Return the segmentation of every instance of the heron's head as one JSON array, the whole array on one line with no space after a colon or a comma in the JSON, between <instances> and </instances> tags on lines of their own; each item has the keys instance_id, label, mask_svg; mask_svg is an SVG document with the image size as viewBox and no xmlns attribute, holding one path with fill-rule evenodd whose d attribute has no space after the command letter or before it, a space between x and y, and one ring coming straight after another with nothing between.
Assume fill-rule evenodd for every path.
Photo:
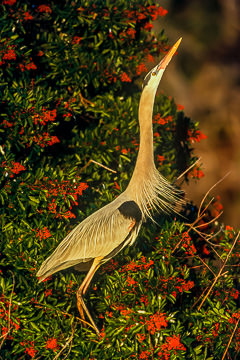
<instances>
[{"instance_id":1,"label":"heron's head","mask_svg":"<svg viewBox=\"0 0 240 360\"><path fill-rule=\"evenodd\" d=\"M159 64L155 66L152 70L148 72L144 79L142 87L145 88L145 87L156 91L161 79L164 72L166 68L176 51L182 39L181 37L173 46L165 56L160 62Z\"/></svg>"}]
</instances>

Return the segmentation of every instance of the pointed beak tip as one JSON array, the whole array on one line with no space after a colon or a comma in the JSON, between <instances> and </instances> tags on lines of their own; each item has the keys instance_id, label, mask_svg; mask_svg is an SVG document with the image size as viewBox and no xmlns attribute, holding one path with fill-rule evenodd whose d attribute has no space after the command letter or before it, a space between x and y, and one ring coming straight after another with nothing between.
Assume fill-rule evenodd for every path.
<instances>
[{"instance_id":1,"label":"pointed beak tip","mask_svg":"<svg viewBox=\"0 0 240 360\"><path fill-rule=\"evenodd\" d=\"M159 68L160 69L165 69L170 61L177 50L182 40L182 37L180 37L177 42L173 45L169 51L160 63Z\"/></svg>"}]
</instances>

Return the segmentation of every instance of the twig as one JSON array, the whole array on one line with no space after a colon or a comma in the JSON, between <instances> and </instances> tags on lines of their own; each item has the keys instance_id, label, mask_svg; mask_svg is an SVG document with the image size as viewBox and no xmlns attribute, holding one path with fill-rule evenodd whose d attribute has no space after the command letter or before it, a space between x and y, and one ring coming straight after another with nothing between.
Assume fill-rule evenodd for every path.
<instances>
[{"instance_id":1,"label":"twig","mask_svg":"<svg viewBox=\"0 0 240 360\"><path fill-rule=\"evenodd\" d=\"M90 159L87 163L87 164L82 167L80 171L80 173L84 171L91 163L93 163L102 167L111 172L116 173L118 172L114 170L96 161L92 159Z\"/></svg>"},{"instance_id":2,"label":"twig","mask_svg":"<svg viewBox=\"0 0 240 360\"><path fill-rule=\"evenodd\" d=\"M178 181L181 177L182 177L192 168L199 162L200 162L201 158L200 156L195 162L182 173L178 176L174 182Z\"/></svg>"},{"instance_id":3,"label":"twig","mask_svg":"<svg viewBox=\"0 0 240 360\"><path fill-rule=\"evenodd\" d=\"M64 315L66 315L72 318L73 317L77 320L93 328L94 330L94 328L91 323L87 322L87 321L82 319L78 317L68 313L55 308L53 309L50 307L44 304L38 303L34 306L37 308L46 308L52 311L55 311L60 313Z\"/></svg>"},{"instance_id":4,"label":"twig","mask_svg":"<svg viewBox=\"0 0 240 360\"><path fill-rule=\"evenodd\" d=\"M72 333L70 337L65 344L58 354L55 356L53 360L55 360L59 358L62 353L72 341L73 340L74 332L74 328L72 325ZM71 344L70 344L70 348L67 354L64 358L65 360L68 355L71 349Z\"/></svg>"},{"instance_id":5,"label":"twig","mask_svg":"<svg viewBox=\"0 0 240 360\"><path fill-rule=\"evenodd\" d=\"M0 340L2 337L2 340L0 346L0 350L6 338L10 332L11 331L10 320L11 322L10 316L11 318L11 313L12 301L13 293L15 285L15 278L13 273L11 271L13 281L12 290L10 296L9 304L8 315L8 329L6 333L0 337Z\"/></svg>"},{"instance_id":6,"label":"twig","mask_svg":"<svg viewBox=\"0 0 240 360\"><path fill-rule=\"evenodd\" d=\"M198 312L200 310L205 301L209 295L212 289L218 280L219 278L222 274L222 272L230 256L237 241L240 234L240 230L237 235L229 252L218 274L215 278L215 279L209 289L207 293L204 297L201 303L198 308Z\"/></svg>"},{"instance_id":7,"label":"twig","mask_svg":"<svg viewBox=\"0 0 240 360\"><path fill-rule=\"evenodd\" d=\"M235 325L234 329L227 345L227 348L226 348L221 360L225 360L224 359L227 353L229 347L232 341L234 335L237 329L238 324L240 320L240 319L239 317Z\"/></svg>"},{"instance_id":8,"label":"twig","mask_svg":"<svg viewBox=\"0 0 240 360\"><path fill-rule=\"evenodd\" d=\"M196 228L198 228L206 226L212 223L213 222L215 222L223 213L223 211L221 211L218 215L209 221L209 222L197 225Z\"/></svg>"},{"instance_id":9,"label":"twig","mask_svg":"<svg viewBox=\"0 0 240 360\"><path fill-rule=\"evenodd\" d=\"M226 174L218 181L209 189L205 195L202 200L199 208L198 214L198 216L200 212L203 204L206 198L212 189L213 189L227 177L227 176L231 173L229 172Z\"/></svg>"},{"instance_id":10,"label":"twig","mask_svg":"<svg viewBox=\"0 0 240 360\"><path fill-rule=\"evenodd\" d=\"M210 272L212 272L212 273L215 277L216 275L212 269L205 263L203 259L200 259L202 258L198 255L197 254L197 258L199 258L202 263L203 263L205 267L207 267Z\"/></svg>"}]
</instances>

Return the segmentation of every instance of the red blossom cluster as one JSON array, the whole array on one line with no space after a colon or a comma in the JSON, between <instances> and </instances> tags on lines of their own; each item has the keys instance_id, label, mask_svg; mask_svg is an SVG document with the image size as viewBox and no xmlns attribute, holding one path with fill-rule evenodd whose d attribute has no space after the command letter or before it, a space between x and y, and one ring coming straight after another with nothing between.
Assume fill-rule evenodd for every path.
<instances>
[{"instance_id":1,"label":"red blossom cluster","mask_svg":"<svg viewBox=\"0 0 240 360\"><path fill-rule=\"evenodd\" d=\"M155 115L153 119L153 123L158 123L156 124L163 125L168 124L168 123L173 121L173 117L171 115L163 117L161 117L161 116L159 113Z\"/></svg>"},{"instance_id":2,"label":"red blossom cluster","mask_svg":"<svg viewBox=\"0 0 240 360\"><path fill-rule=\"evenodd\" d=\"M203 176L204 178L204 174L202 170L197 166L195 166L192 170L187 173L187 176L191 178L198 179L202 178Z\"/></svg>"},{"instance_id":3,"label":"red blossom cluster","mask_svg":"<svg viewBox=\"0 0 240 360\"><path fill-rule=\"evenodd\" d=\"M36 233L36 238L37 236L40 240L41 241L42 239L46 239L52 236L51 235L51 234L47 227L45 227L42 229L36 228L38 229L34 230Z\"/></svg>"},{"instance_id":4,"label":"red blossom cluster","mask_svg":"<svg viewBox=\"0 0 240 360\"><path fill-rule=\"evenodd\" d=\"M162 165L165 160L165 157L160 155L157 155L157 160L159 163L159 165Z\"/></svg>"},{"instance_id":5,"label":"red blossom cluster","mask_svg":"<svg viewBox=\"0 0 240 360\"><path fill-rule=\"evenodd\" d=\"M142 256L137 262L137 263L133 260L128 264L124 265L120 270L119 268L119 272L127 273L130 272L130 273L133 272L145 271L147 270L154 265L154 261L150 259L147 263L146 260L145 256Z\"/></svg>"},{"instance_id":6,"label":"red blossom cluster","mask_svg":"<svg viewBox=\"0 0 240 360\"><path fill-rule=\"evenodd\" d=\"M31 58L30 61L30 62L26 64L19 64L19 67L22 72L26 70L24 69L31 70L36 70L37 68L37 67L33 61L32 60Z\"/></svg>"},{"instance_id":7,"label":"red blossom cluster","mask_svg":"<svg viewBox=\"0 0 240 360\"><path fill-rule=\"evenodd\" d=\"M37 9L38 12L43 13L50 13L48 14L52 13L52 9L50 8L51 7L43 4L41 5L39 5Z\"/></svg>"},{"instance_id":8,"label":"red blossom cluster","mask_svg":"<svg viewBox=\"0 0 240 360\"><path fill-rule=\"evenodd\" d=\"M236 301L239 298L240 294L239 290L233 288L230 290L225 289L223 292L219 292L217 289L214 293L215 297L219 298L219 300L223 300L225 302L233 300L231 298L235 299Z\"/></svg>"},{"instance_id":9,"label":"red blossom cluster","mask_svg":"<svg viewBox=\"0 0 240 360\"><path fill-rule=\"evenodd\" d=\"M123 305L114 304L113 303L111 307L115 310L119 311L121 315L125 316L126 317L134 312L133 311L133 310L130 309Z\"/></svg>"},{"instance_id":10,"label":"red blossom cluster","mask_svg":"<svg viewBox=\"0 0 240 360\"><path fill-rule=\"evenodd\" d=\"M177 337L176 335L170 336L166 338L166 342L162 345L161 346L161 350L158 354L159 358L163 360L169 360L171 355L170 351L175 349L174 354L177 355L177 350L187 351L184 345L180 342L180 338L178 333Z\"/></svg>"},{"instance_id":11,"label":"red blossom cluster","mask_svg":"<svg viewBox=\"0 0 240 360\"><path fill-rule=\"evenodd\" d=\"M192 144L196 142L198 142L198 143L202 140L207 138L207 136L203 133L198 130L197 130L193 132L193 131L189 129L188 132L189 140L191 143Z\"/></svg>"},{"instance_id":12,"label":"red blossom cluster","mask_svg":"<svg viewBox=\"0 0 240 360\"><path fill-rule=\"evenodd\" d=\"M156 5L151 5L147 7L139 6L139 10L125 10L124 13L124 17L127 17L130 21L134 23L144 21L146 21L149 15L151 16L151 20L153 21L157 19L158 16L164 16L169 12L160 6Z\"/></svg>"},{"instance_id":13,"label":"red blossom cluster","mask_svg":"<svg viewBox=\"0 0 240 360\"><path fill-rule=\"evenodd\" d=\"M147 319L145 319L146 327L148 332L153 335L156 333L154 332L160 331L160 329L164 327L165 329L167 326L168 322L166 319L165 313L157 313L155 314L150 316L149 320Z\"/></svg>"},{"instance_id":14,"label":"red blossom cluster","mask_svg":"<svg viewBox=\"0 0 240 360\"><path fill-rule=\"evenodd\" d=\"M50 349L54 351L56 351L58 349L57 340L56 338L51 338L49 339L48 339L46 344L45 347L46 349Z\"/></svg>"},{"instance_id":15,"label":"red blossom cluster","mask_svg":"<svg viewBox=\"0 0 240 360\"><path fill-rule=\"evenodd\" d=\"M42 136L41 134L40 134L32 136L29 140L30 140L29 147L31 143L35 143L41 147L43 148L46 146L51 146L55 144L60 142L60 141L57 136L52 136L47 132L43 132Z\"/></svg>"},{"instance_id":16,"label":"red blossom cluster","mask_svg":"<svg viewBox=\"0 0 240 360\"><path fill-rule=\"evenodd\" d=\"M46 123L50 122L54 122L56 118L57 114L57 110L55 109L51 110L47 110L44 106L42 109L42 113L33 113L32 117L36 126L39 122L40 125L46 125ZM34 109L34 108L35 107L31 108Z\"/></svg>"},{"instance_id":17,"label":"red blossom cluster","mask_svg":"<svg viewBox=\"0 0 240 360\"><path fill-rule=\"evenodd\" d=\"M184 106L179 104L177 104L177 111L181 111L184 110Z\"/></svg>"},{"instance_id":18,"label":"red blossom cluster","mask_svg":"<svg viewBox=\"0 0 240 360\"><path fill-rule=\"evenodd\" d=\"M182 247L184 248L186 255L194 256L194 255L197 251L188 232L184 232L182 235Z\"/></svg>"},{"instance_id":19,"label":"red blossom cluster","mask_svg":"<svg viewBox=\"0 0 240 360\"><path fill-rule=\"evenodd\" d=\"M112 73L108 72L110 71L106 69L104 71L104 75L107 79L109 83L113 82L115 83L117 81L117 77L115 75L115 71L112 71Z\"/></svg>"},{"instance_id":20,"label":"red blossom cluster","mask_svg":"<svg viewBox=\"0 0 240 360\"><path fill-rule=\"evenodd\" d=\"M10 334L11 331L15 331L19 330L20 326L20 319L16 318L14 314L18 308L18 306L17 305L13 305L9 300L5 298L3 294L0 297L0 312L1 332L1 337L5 339L7 338L12 340L12 336ZM15 320L12 320L12 318L10 315L14 316Z\"/></svg>"},{"instance_id":21,"label":"red blossom cluster","mask_svg":"<svg viewBox=\"0 0 240 360\"><path fill-rule=\"evenodd\" d=\"M47 193L46 197L48 201L48 210L52 213L57 217L71 218L75 218L75 215L70 211L72 207L71 206L69 211L61 211L62 207L59 207L59 203L55 200L60 197L62 199L61 203L63 207L70 197L72 205L79 205L77 201L78 197L82 195L83 191L89 187L86 183L80 182L78 176L75 180L75 182L67 180L63 180L62 182L58 182L57 180L53 181L47 178L44 178L43 183L31 186L32 190L41 189L46 191Z\"/></svg>"},{"instance_id":22,"label":"red blossom cluster","mask_svg":"<svg viewBox=\"0 0 240 360\"><path fill-rule=\"evenodd\" d=\"M121 72L120 79L123 83L124 82L131 82L131 81L130 77L125 73L127 72L123 72L122 74Z\"/></svg>"},{"instance_id":23,"label":"red blossom cluster","mask_svg":"<svg viewBox=\"0 0 240 360\"><path fill-rule=\"evenodd\" d=\"M0 50L0 58L3 60L0 60L0 66L4 64L5 64L6 61L16 60L16 53L15 51L16 45L8 45L6 49Z\"/></svg>"},{"instance_id":24,"label":"red blossom cluster","mask_svg":"<svg viewBox=\"0 0 240 360\"><path fill-rule=\"evenodd\" d=\"M221 202L221 199L219 195L218 194L214 200L211 205L212 205L211 210L211 216L214 217L218 216L221 211L223 210L223 206Z\"/></svg>"},{"instance_id":25,"label":"red blossom cluster","mask_svg":"<svg viewBox=\"0 0 240 360\"><path fill-rule=\"evenodd\" d=\"M24 19L25 21L29 20L33 20L33 16L28 12L26 12L22 15L24 15Z\"/></svg>"},{"instance_id":26,"label":"red blossom cluster","mask_svg":"<svg viewBox=\"0 0 240 360\"><path fill-rule=\"evenodd\" d=\"M163 297L165 297L170 294L176 298L179 293L183 293L183 291L188 291L195 286L193 281L187 281L181 278L177 277L171 277L165 278L164 276L160 276L159 279L158 287L159 291Z\"/></svg>"},{"instance_id":27,"label":"red blossom cluster","mask_svg":"<svg viewBox=\"0 0 240 360\"><path fill-rule=\"evenodd\" d=\"M72 44L79 44L81 42L82 38L83 37L75 36L74 35L72 42Z\"/></svg>"},{"instance_id":28,"label":"red blossom cluster","mask_svg":"<svg viewBox=\"0 0 240 360\"><path fill-rule=\"evenodd\" d=\"M119 36L120 40L122 41L126 38L130 39L134 39L135 38L136 30L132 28L128 28L127 30L120 33ZM112 33L109 33L109 35L111 34L110 38L111 36L113 39L113 37Z\"/></svg>"},{"instance_id":29,"label":"red blossom cluster","mask_svg":"<svg viewBox=\"0 0 240 360\"><path fill-rule=\"evenodd\" d=\"M24 342L20 342L21 346L25 348L25 351L24 352L30 356L32 358L34 358L37 352L37 349L36 351L34 343L33 341L29 342L31 341L22 341Z\"/></svg>"},{"instance_id":30,"label":"red blossom cluster","mask_svg":"<svg viewBox=\"0 0 240 360\"><path fill-rule=\"evenodd\" d=\"M8 165L6 161L3 161L1 165L1 167L5 169L7 175L7 172L10 176L12 179L14 176L14 174L18 174L22 171L26 170L25 166L21 164L18 162L11 161Z\"/></svg>"},{"instance_id":31,"label":"red blossom cluster","mask_svg":"<svg viewBox=\"0 0 240 360\"><path fill-rule=\"evenodd\" d=\"M144 72L147 72L147 68L145 64L144 63L140 63L137 67L136 70L136 74L139 75Z\"/></svg>"},{"instance_id":32,"label":"red blossom cluster","mask_svg":"<svg viewBox=\"0 0 240 360\"><path fill-rule=\"evenodd\" d=\"M52 295L52 289L46 289L44 292L44 296L47 297Z\"/></svg>"},{"instance_id":33,"label":"red blossom cluster","mask_svg":"<svg viewBox=\"0 0 240 360\"><path fill-rule=\"evenodd\" d=\"M152 351L146 350L144 351L142 351L139 355L138 359L148 359L152 358Z\"/></svg>"},{"instance_id":34,"label":"red blossom cluster","mask_svg":"<svg viewBox=\"0 0 240 360\"><path fill-rule=\"evenodd\" d=\"M12 6L13 5L16 3L16 0L3 0L3 4Z\"/></svg>"}]
</instances>

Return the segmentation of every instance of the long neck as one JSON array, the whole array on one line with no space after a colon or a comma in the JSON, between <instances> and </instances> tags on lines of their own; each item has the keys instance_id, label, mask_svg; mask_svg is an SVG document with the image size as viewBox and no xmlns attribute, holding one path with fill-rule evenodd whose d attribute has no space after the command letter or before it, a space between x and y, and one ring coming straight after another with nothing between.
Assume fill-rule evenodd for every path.
<instances>
[{"instance_id":1,"label":"long neck","mask_svg":"<svg viewBox=\"0 0 240 360\"><path fill-rule=\"evenodd\" d=\"M155 91L151 89L144 89L142 93L139 105L138 117L139 121L140 131L140 142L136 165L133 174L132 178L135 178L135 176L143 173L146 173L154 167L155 168L154 162L153 149L153 137L152 122L153 108L155 96Z\"/></svg>"},{"instance_id":2,"label":"long neck","mask_svg":"<svg viewBox=\"0 0 240 360\"><path fill-rule=\"evenodd\" d=\"M140 141L139 150L135 167L129 186L133 183L138 184L141 179L147 178L155 167L154 163L153 142L152 118L154 101L155 97L155 91L151 89L144 89L141 96L139 107L139 115L140 137Z\"/></svg>"}]
</instances>

